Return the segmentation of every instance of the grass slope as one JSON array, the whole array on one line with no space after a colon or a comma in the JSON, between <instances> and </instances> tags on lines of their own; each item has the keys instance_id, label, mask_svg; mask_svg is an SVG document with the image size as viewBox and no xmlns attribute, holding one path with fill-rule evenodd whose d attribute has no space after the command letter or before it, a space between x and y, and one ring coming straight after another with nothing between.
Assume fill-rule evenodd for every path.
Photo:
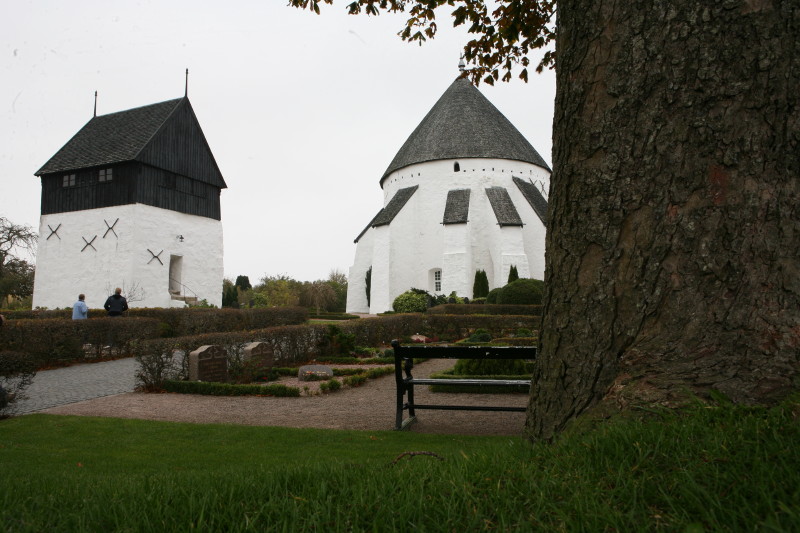
<instances>
[{"instance_id":1,"label":"grass slope","mask_svg":"<svg viewBox=\"0 0 800 533\"><path fill-rule=\"evenodd\" d=\"M800 404L790 403L770 410L723 405L652 414L644 419L616 419L581 434L568 435L554 444L532 446L521 439L413 434L402 432L367 432L166 423L128 420L31 415L0 422L0 530L9 531L391 531L395 530L456 531L486 530L599 531L800 531ZM427 451L439 456L423 455L397 457L408 451Z\"/></svg>"}]
</instances>

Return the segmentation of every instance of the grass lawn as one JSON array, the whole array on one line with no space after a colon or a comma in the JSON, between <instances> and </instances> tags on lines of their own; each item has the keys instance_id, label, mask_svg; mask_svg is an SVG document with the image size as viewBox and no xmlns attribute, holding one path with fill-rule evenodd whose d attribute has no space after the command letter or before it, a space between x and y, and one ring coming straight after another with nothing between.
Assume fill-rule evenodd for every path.
<instances>
[{"instance_id":1,"label":"grass lawn","mask_svg":"<svg viewBox=\"0 0 800 533\"><path fill-rule=\"evenodd\" d=\"M722 405L648 414L644 419L617 419L580 434L567 435L554 444L531 446L527 441L506 437L483 437L189 424L43 415L31 415L0 421L0 531L476 531L800 531L800 403L792 402L770 410ZM398 455L422 451L433 455Z\"/></svg>"}]
</instances>

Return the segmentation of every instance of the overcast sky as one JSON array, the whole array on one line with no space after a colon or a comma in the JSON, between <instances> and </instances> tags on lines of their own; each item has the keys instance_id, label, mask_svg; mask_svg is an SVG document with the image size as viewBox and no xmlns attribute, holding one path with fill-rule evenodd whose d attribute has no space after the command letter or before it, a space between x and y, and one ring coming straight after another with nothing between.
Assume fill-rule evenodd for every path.
<instances>
[{"instance_id":1,"label":"overcast sky","mask_svg":"<svg viewBox=\"0 0 800 533\"><path fill-rule=\"evenodd\" d=\"M383 205L379 179L401 145L458 74L457 63L467 33L452 29L448 12L441 12L439 36L421 46L402 42L396 35L405 20L402 15L348 16L343 2L323 8L321 16L289 7L282 1L126 1L0 0L0 117L0 215L38 229L41 186L34 173L92 117L95 90L99 91L98 116L183 96L185 68L189 68L189 98L228 187L222 194L226 278L246 273L254 283L264 275L287 274L299 280L325 279L333 268L347 273L355 255L354 239ZM555 83L552 71L517 82L491 87L481 83L480 90L514 124L550 165L552 121Z\"/></svg>"}]
</instances>

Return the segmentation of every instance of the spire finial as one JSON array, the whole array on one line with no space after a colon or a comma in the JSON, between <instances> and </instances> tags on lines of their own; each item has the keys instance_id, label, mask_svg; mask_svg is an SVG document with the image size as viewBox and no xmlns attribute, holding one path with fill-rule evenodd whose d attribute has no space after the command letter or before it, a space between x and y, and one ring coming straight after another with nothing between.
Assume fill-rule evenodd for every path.
<instances>
[{"instance_id":1,"label":"spire finial","mask_svg":"<svg viewBox=\"0 0 800 533\"><path fill-rule=\"evenodd\" d=\"M185 97L188 97L188 72L189 74L188 68L186 68L185 75Z\"/></svg>"},{"instance_id":2,"label":"spire finial","mask_svg":"<svg viewBox=\"0 0 800 533\"><path fill-rule=\"evenodd\" d=\"M461 54L458 66L460 72L462 72L464 71L466 66L464 60L464 56L462 55Z\"/></svg>"},{"instance_id":3,"label":"spire finial","mask_svg":"<svg viewBox=\"0 0 800 533\"><path fill-rule=\"evenodd\" d=\"M94 94L95 97L94 102L94 112L93 116L96 117L97 115L97 104L98 94L97 89Z\"/></svg>"}]
</instances>

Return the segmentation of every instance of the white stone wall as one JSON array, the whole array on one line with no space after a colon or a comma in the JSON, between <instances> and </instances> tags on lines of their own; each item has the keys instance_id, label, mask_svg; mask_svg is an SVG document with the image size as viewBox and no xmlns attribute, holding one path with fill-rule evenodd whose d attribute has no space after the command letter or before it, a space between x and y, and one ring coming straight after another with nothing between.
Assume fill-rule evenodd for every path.
<instances>
[{"instance_id":1,"label":"white stone wall","mask_svg":"<svg viewBox=\"0 0 800 533\"><path fill-rule=\"evenodd\" d=\"M179 288L182 295L196 296L220 307L223 275L223 251L222 228L220 221L140 204L131 204L82 211L43 215L40 222L33 302L33 307L60 308L73 305L79 293L86 293L86 301L90 308L100 308L115 287L122 287L131 307L183 307L186 303L171 298L169 281L171 256L181 263ZM57 237L49 228L59 227ZM154 259L148 249L159 257ZM92 242L92 246L86 246L86 241Z\"/></svg>"},{"instance_id":2,"label":"white stone wall","mask_svg":"<svg viewBox=\"0 0 800 533\"><path fill-rule=\"evenodd\" d=\"M513 181L511 176L533 181L547 199L549 188L549 172L541 167L518 161L484 159L461 159L436 161L417 164L398 170L383 181L384 207L399 189L419 185L418 189L390 225L369 229L358 242L354 263L350 270L347 311L352 312L367 312L366 299L357 295L364 292L363 278L369 266L373 267L370 313L389 311L394 298L412 287L433 291L432 269L442 269L442 293L471 297L475 271L485 269L492 288L505 285L511 265L517 266L520 277L544 278L545 227ZM499 227L484 189L494 186L505 187L523 221L524 227ZM469 219L468 224L442 225L448 190L471 189ZM456 161L460 167L460 172L453 171Z\"/></svg>"}]
</instances>

